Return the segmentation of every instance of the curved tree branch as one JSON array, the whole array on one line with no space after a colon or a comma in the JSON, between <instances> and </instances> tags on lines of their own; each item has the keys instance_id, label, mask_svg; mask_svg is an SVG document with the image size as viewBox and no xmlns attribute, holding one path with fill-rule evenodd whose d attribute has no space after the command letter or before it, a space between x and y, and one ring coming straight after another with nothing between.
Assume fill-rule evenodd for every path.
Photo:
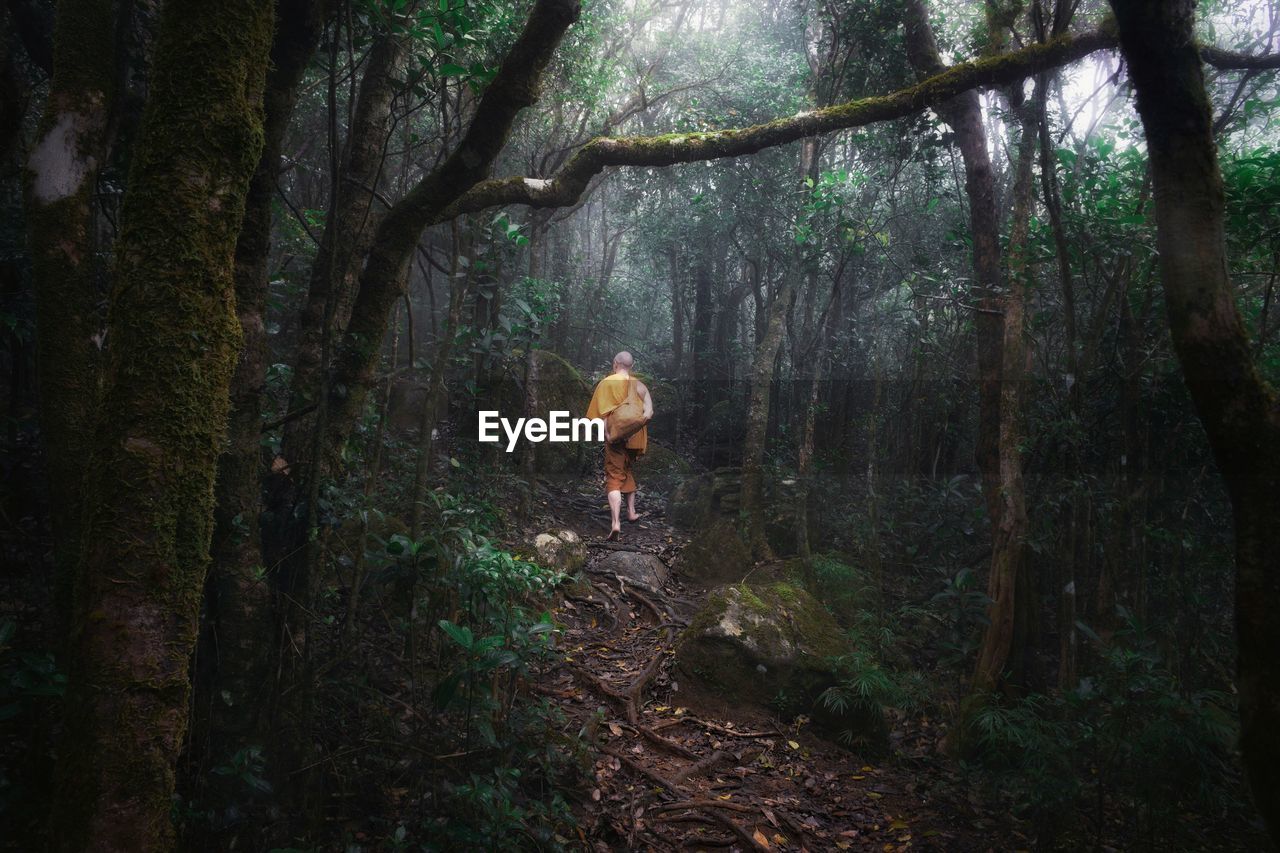
<instances>
[{"instance_id":1,"label":"curved tree branch","mask_svg":"<svg viewBox=\"0 0 1280 853\"><path fill-rule=\"evenodd\" d=\"M550 178L511 177L482 181L438 214L433 224L492 207L517 204L538 208L572 206L595 174L610 166L655 167L745 155L812 136L909 116L974 88L1010 85L1040 72L1075 62L1097 51L1118 48L1117 36L1107 28L1077 35L1066 34L1003 56L986 57L946 68L915 85L884 95L857 100L749 127L704 133L677 133L658 136L601 137L587 143ZM1202 60L1220 69L1280 69L1280 54L1253 56L1202 46Z\"/></svg>"},{"instance_id":2,"label":"curved tree branch","mask_svg":"<svg viewBox=\"0 0 1280 853\"><path fill-rule=\"evenodd\" d=\"M1233 52L1210 46L1200 46L1200 55L1203 62L1220 70L1271 70L1280 69L1280 54L1251 55Z\"/></svg>"},{"instance_id":3,"label":"curved tree branch","mask_svg":"<svg viewBox=\"0 0 1280 853\"><path fill-rule=\"evenodd\" d=\"M506 56L499 71L482 96L465 135L450 155L386 213L376 232L334 368L334 380L326 443L330 459L316 461L325 465L342 446L359 416L368 384L372 377L391 306L399 299L407 268L424 228L441 220L439 212L487 177L495 161L506 145L518 112L536 102L544 72L568 27L580 16L579 0L537 0L519 37Z\"/></svg>"}]
</instances>

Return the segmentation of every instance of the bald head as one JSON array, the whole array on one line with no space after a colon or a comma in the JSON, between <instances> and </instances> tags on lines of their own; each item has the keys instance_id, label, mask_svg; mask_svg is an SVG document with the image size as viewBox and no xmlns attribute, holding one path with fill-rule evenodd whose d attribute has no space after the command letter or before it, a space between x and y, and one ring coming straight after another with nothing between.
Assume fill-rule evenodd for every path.
<instances>
[{"instance_id":1,"label":"bald head","mask_svg":"<svg viewBox=\"0 0 1280 853\"><path fill-rule=\"evenodd\" d=\"M621 351L614 356L612 364L615 370L625 370L629 371L632 369L634 362L633 356L627 351Z\"/></svg>"}]
</instances>

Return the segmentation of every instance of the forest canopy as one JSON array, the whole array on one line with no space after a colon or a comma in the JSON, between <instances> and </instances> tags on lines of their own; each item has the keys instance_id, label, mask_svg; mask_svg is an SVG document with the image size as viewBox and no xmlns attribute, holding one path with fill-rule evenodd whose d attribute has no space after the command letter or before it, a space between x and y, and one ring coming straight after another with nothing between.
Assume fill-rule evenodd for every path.
<instances>
[{"instance_id":1,"label":"forest canopy","mask_svg":"<svg viewBox=\"0 0 1280 853\"><path fill-rule=\"evenodd\" d=\"M1174 0L8 0L0 13L1 365L0 824L17 849L97 850L1266 849L1280 837L1280 321L1274 305L1280 265L1280 4Z\"/></svg>"}]
</instances>

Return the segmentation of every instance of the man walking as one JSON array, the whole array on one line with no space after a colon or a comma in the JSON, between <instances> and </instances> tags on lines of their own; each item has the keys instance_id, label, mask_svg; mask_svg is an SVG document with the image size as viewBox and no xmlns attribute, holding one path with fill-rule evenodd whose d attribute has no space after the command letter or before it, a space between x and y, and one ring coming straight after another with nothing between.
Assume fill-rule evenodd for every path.
<instances>
[{"instance_id":1,"label":"man walking","mask_svg":"<svg viewBox=\"0 0 1280 853\"><path fill-rule=\"evenodd\" d=\"M618 541L621 533L620 518L623 493L628 495L628 521L634 522L640 518L635 506L636 483L632 470L635 459L644 454L647 446L647 424L653 414L652 399L646 386L632 376L634 360L630 352L622 351L615 356L612 363L612 373L597 384L586 414L587 418L606 418L633 394L643 403L643 426L623 440L614 441L606 440L604 447L605 486L611 513L611 528L607 540Z\"/></svg>"}]
</instances>

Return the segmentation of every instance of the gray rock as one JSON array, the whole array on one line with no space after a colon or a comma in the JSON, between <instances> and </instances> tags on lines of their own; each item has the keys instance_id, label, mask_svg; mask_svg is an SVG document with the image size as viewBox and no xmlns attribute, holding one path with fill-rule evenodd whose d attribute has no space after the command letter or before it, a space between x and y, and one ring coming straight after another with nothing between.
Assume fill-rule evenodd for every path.
<instances>
[{"instance_id":1,"label":"gray rock","mask_svg":"<svg viewBox=\"0 0 1280 853\"><path fill-rule=\"evenodd\" d=\"M575 572L585 564L587 556L587 549L585 544L577 534L570 530L561 530L540 534L534 539L534 550L538 563L545 567L569 574Z\"/></svg>"},{"instance_id":2,"label":"gray rock","mask_svg":"<svg viewBox=\"0 0 1280 853\"><path fill-rule=\"evenodd\" d=\"M670 573L667 565L659 558L651 554L622 551L612 551L594 568L597 572L620 575L641 585L656 589L661 588Z\"/></svg>"}]
</instances>

